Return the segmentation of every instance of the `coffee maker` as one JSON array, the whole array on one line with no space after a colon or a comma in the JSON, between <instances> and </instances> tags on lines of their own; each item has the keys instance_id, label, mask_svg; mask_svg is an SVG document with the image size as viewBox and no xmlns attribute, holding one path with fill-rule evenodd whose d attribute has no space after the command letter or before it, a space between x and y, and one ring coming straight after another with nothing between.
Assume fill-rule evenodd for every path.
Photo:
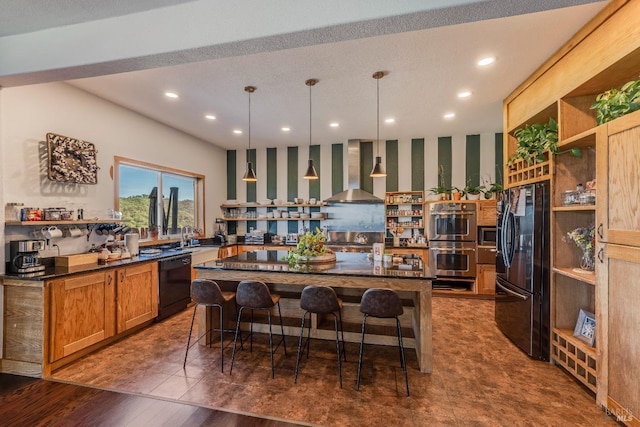
<instances>
[{"instance_id":1,"label":"coffee maker","mask_svg":"<svg viewBox=\"0 0 640 427\"><path fill-rule=\"evenodd\" d=\"M228 242L227 235L227 224L225 220L221 218L216 218L215 223L215 234L213 240L214 244L222 245Z\"/></svg>"},{"instance_id":2,"label":"coffee maker","mask_svg":"<svg viewBox=\"0 0 640 427\"><path fill-rule=\"evenodd\" d=\"M10 241L10 254L9 271L15 273L23 274L44 271L45 267L41 262L39 251L44 249L46 243L42 240L21 240L19 241Z\"/></svg>"}]
</instances>

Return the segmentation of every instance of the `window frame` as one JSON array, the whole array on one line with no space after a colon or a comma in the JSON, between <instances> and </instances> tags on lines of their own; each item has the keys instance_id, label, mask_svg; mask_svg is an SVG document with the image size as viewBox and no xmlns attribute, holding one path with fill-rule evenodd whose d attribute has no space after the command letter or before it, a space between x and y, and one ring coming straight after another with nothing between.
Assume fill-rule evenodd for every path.
<instances>
[{"instance_id":1,"label":"window frame","mask_svg":"<svg viewBox=\"0 0 640 427\"><path fill-rule=\"evenodd\" d=\"M120 189L119 172L120 165L132 166L147 169L155 172L168 173L194 179L195 183L194 199L195 221L194 227L202 230L204 235L206 235L205 216L205 175L201 174L169 167L129 158L118 156L114 156L114 164L111 171L111 176L114 182L114 201L115 211L119 210ZM163 236L171 237L180 236L180 233L176 234L164 234Z\"/></svg>"}]
</instances>

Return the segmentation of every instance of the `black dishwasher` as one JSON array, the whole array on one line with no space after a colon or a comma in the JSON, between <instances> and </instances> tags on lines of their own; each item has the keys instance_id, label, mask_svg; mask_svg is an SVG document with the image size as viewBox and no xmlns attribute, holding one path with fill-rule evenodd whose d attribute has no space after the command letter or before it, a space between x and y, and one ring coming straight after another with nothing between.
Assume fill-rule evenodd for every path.
<instances>
[{"instance_id":1,"label":"black dishwasher","mask_svg":"<svg viewBox=\"0 0 640 427\"><path fill-rule=\"evenodd\" d=\"M191 267L191 255L181 255L174 257L159 261L159 280L158 315L156 320L161 320L185 309L188 305L190 301Z\"/></svg>"}]
</instances>

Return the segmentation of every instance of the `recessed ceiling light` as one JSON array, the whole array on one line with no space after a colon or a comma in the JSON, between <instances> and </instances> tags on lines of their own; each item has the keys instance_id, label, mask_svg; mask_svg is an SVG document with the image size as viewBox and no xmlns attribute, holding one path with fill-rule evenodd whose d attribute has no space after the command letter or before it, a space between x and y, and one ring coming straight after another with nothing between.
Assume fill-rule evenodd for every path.
<instances>
[{"instance_id":1,"label":"recessed ceiling light","mask_svg":"<svg viewBox=\"0 0 640 427\"><path fill-rule=\"evenodd\" d=\"M330 122L330 127L339 127L339 123L335 122L331 123Z\"/></svg>"},{"instance_id":2,"label":"recessed ceiling light","mask_svg":"<svg viewBox=\"0 0 640 427\"><path fill-rule=\"evenodd\" d=\"M283 127L280 129L284 132L288 132L292 129L289 127Z\"/></svg>"},{"instance_id":3,"label":"recessed ceiling light","mask_svg":"<svg viewBox=\"0 0 640 427\"><path fill-rule=\"evenodd\" d=\"M495 57L486 57L479 60L477 64L480 66L486 66L493 63L495 61Z\"/></svg>"},{"instance_id":4,"label":"recessed ceiling light","mask_svg":"<svg viewBox=\"0 0 640 427\"><path fill-rule=\"evenodd\" d=\"M165 92L165 96L171 98L175 99L180 97L177 95L179 94L177 94L173 92Z\"/></svg>"},{"instance_id":5,"label":"recessed ceiling light","mask_svg":"<svg viewBox=\"0 0 640 427\"><path fill-rule=\"evenodd\" d=\"M205 118L209 120L214 120L217 118L213 115L207 114L209 115L205 115Z\"/></svg>"},{"instance_id":6,"label":"recessed ceiling light","mask_svg":"<svg viewBox=\"0 0 640 427\"><path fill-rule=\"evenodd\" d=\"M455 117L455 113L451 112L447 113L445 113L443 117L446 119L453 119Z\"/></svg>"},{"instance_id":7,"label":"recessed ceiling light","mask_svg":"<svg viewBox=\"0 0 640 427\"><path fill-rule=\"evenodd\" d=\"M395 122L395 119L393 118L387 118L386 120L385 118L385 123L390 124Z\"/></svg>"},{"instance_id":8,"label":"recessed ceiling light","mask_svg":"<svg viewBox=\"0 0 640 427\"><path fill-rule=\"evenodd\" d=\"M232 133L237 134L242 134L242 131L237 129L232 131L234 132Z\"/></svg>"},{"instance_id":9,"label":"recessed ceiling light","mask_svg":"<svg viewBox=\"0 0 640 427\"><path fill-rule=\"evenodd\" d=\"M458 98L462 99L469 98L471 95L472 94L471 91L462 91L457 94Z\"/></svg>"}]
</instances>

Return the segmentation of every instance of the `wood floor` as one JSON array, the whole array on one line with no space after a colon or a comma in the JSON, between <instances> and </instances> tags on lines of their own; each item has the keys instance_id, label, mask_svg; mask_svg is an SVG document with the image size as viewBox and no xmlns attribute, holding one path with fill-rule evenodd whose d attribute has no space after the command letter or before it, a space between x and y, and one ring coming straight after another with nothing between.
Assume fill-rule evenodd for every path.
<instances>
[{"instance_id":1,"label":"wood floor","mask_svg":"<svg viewBox=\"0 0 640 427\"><path fill-rule=\"evenodd\" d=\"M0 373L0 425L5 427L22 426L160 426L226 426L285 427L300 425L291 423L238 414L136 395L114 392L45 380L29 378Z\"/></svg>"},{"instance_id":2,"label":"wood floor","mask_svg":"<svg viewBox=\"0 0 640 427\"><path fill-rule=\"evenodd\" d=\"M49 404L65 422L51 425L158 426L203 425L281 425L267 420L280 420L314 426L349 426L420 427L427 426L618 426L595 403L595 397L555 365L529 359L495 327L493 301L456 298L433 298L433 374L423 374L418 371L416 353L411 350L406 351L411 396L407 397L397 347L366 345L359 392L355 388L359 345L347 342L347 361L343 363L343 389L338 382L335 343L313 341L309 358L302 358L297 384L294 380L296 339L287 339L288 357L280 348L275 355L276 377L272 379L267 337L258 335L251 353L248 346L237 354L233 372L229 373L232 345L232 333L225 337L224 373L220 371L220 349L217 343L210 347L196 344L189 353L186 368L182 367L191 314L190 310L175 315L83 358L52 373L52 380L97 388L118 393L105 395L108 403L98 403L98 391L71 388L64 384L45 382L43 389L52 391L28 399L23 409L12 408L12 416L26 417L18 425L37 425L39 419L50 420L52 415L40 407ZM31 395L28 388L18 394ZM243 418L244 414L259 418ZM0 413L6 410L3 402Z\"/></svg>"}]
</instances>

